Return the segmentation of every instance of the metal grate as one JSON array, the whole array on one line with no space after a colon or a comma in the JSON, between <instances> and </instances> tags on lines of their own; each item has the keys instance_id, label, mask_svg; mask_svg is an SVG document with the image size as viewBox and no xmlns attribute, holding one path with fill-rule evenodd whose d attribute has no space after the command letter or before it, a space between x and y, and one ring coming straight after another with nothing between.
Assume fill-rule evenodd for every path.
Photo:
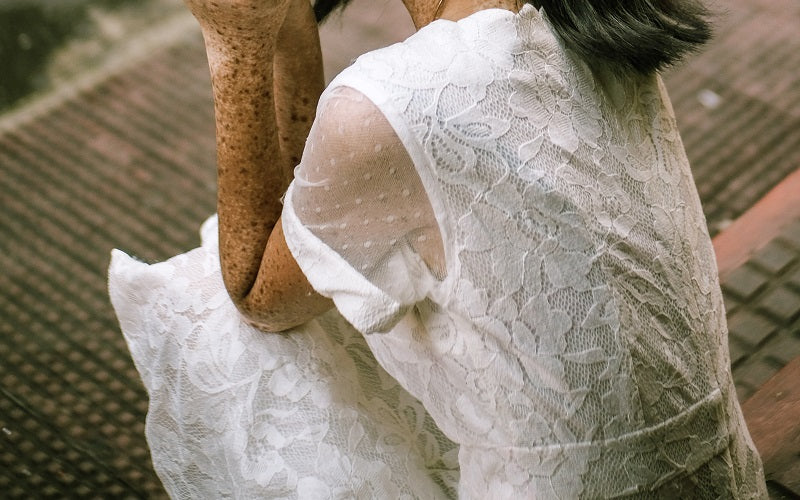
<instances>
[{"instance_id":1,"label":"metal grate","mask_svg":"<svg viewBox=\"0 0 800 500\"><path fill-rule=\"evenodd\" d=\"M215 183L213 138L214 130L209 77L200 38L192 35L133 67L0 136L0 190L4 217L0 218L0 361L0 490L5 498L60 497L157 497L165 495L151 467L142 429L148 403L108 302L105 276L110 248L119 246L149 261L160 260L198 244L197 225L214 210Z\"/></svg>"}]
</instances>

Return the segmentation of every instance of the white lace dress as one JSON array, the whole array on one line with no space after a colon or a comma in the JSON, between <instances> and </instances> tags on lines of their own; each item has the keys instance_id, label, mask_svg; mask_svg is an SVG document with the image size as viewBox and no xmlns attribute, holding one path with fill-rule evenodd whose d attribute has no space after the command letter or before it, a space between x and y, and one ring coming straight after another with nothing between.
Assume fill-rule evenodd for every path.
<instances>
[{"instance_id":1,"label":"white lace dress","mask_svg":"<svg viewBox=\"0 0 800 500\"><path fill-rule=\"evenodd\" d=\"M151 399L146 430L157 472L174 497L425 498L611 498L766 498L762 468L743 421L731 379L724 312L710 239L670 105L659 77L623 78L586 66L560 47L543 14L527 4L519 14L491 8L457 22L436 21L400 44L367 54L336 78L323 95L304 155L285 199L283 225L288 245L315 290L334 299L336 309L286 335L261 334L241 321L222 288L212 223L206 228L203 247L152 267L115 252L110 271L111 298Z\"/></svg>"}]
</instances>

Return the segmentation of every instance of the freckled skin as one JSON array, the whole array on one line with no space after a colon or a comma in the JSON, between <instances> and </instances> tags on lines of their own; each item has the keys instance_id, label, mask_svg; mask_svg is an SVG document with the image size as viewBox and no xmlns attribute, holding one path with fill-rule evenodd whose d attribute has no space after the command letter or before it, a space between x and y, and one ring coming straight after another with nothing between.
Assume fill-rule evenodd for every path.
<instances>
[{"instance_id":1,"label":"freckled skin","mask_svg":"<svg viewBox=\"0 0 800 500\"><path fill-rule=\"evenodd\" d=\"M226 287L233 301L248 320L267 330L279 331L301 323L333 306L330 301L314 293L286 247L279 219L282 206L279 201L291 180L293 169L301 155L318 99L324 85L317 28L308 0L185 0L198 21L204 36L212 79L217 135L218 195L221 267Z\"/></svg>"},{"instance_id":2,"label":"freckled skin","mask_svg":"<svg viewBox=\"0 0 800 500\"><path fill-rule=\"evenodd\" d=\"M286 246L280 219L281 198L292 179L293 171L301 156L324 84L317 26L308 0L184 0L201 26L208 57L214 97L217 143L219 238L222 274L228 294L249 322L267 331L280 331L301 324L332 307L332 302L314 292ZM496 7L518 10L517 0L445 0L438 17L455 20L485 8ZM439 5L439 0L403 0L417 28L432 21Z\"/></svg>"}]
</instances>

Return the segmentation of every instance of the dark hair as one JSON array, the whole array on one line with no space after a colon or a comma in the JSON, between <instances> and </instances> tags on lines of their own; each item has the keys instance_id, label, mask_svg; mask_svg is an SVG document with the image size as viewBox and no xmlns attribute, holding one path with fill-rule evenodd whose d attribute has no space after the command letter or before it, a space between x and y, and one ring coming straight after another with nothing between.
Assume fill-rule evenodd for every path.
<instances>
[{"instance_id":1,"label":"dark hair","mask_svg":"<svg viewBox=\"0 0 800 500\"><path fill-rule=\"evenodd\" d=\"M317 22L320 23L334 10L338 8L344 8L351 0L315 0L313 7Z\"/></svg>"},{"instance_id":2,"label":"dark hair","mask_svg":"<svg viewBox=\"0 0 800 500\"><path fill-rule=\"evenodd\" d=\"M570 49L587 62L601 60L622 71L632 71L642 74L649 74L677 62L685 55L696 50L711 38L711 28L707 18L710 12L697 0L526 0L538 7L543 7L547 17L566 47ZM318 21L322 21L331 11L347 4L350 0L316 0L314 8Z\"/></svg>"},{"instance_id":3,"label":"dark hair","mask_svg":"<svg viewBox=\"0 0 800 500\"><path fill-rule=\"evenodd\" d=\"M632 70L641 74L649 74L677 62L688 53L695 51L712 37L710 25L706 19L710 14L702 4L695 0L538 0L543 8L547 17L564 44L588 62L600 59L621 70Z\"/></svg>"}]
</instances>

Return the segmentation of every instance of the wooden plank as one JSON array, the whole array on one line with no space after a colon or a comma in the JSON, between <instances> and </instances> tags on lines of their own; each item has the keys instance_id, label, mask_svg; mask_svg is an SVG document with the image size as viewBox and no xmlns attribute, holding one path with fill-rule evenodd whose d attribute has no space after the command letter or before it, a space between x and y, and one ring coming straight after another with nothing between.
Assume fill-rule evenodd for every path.
<instances>
[{"instance_id":1,"label":"wooden plank","mask_svg":"<svg viewBox=\"0 0 800 500\"><path fill-rule=\"evenodd\" d=\"M767 480L775 481L800 496L800 410L800 357L794 359L758 389L756 393L741 406L752 437L764 463Z\"/></svg>"}]
</instances>

